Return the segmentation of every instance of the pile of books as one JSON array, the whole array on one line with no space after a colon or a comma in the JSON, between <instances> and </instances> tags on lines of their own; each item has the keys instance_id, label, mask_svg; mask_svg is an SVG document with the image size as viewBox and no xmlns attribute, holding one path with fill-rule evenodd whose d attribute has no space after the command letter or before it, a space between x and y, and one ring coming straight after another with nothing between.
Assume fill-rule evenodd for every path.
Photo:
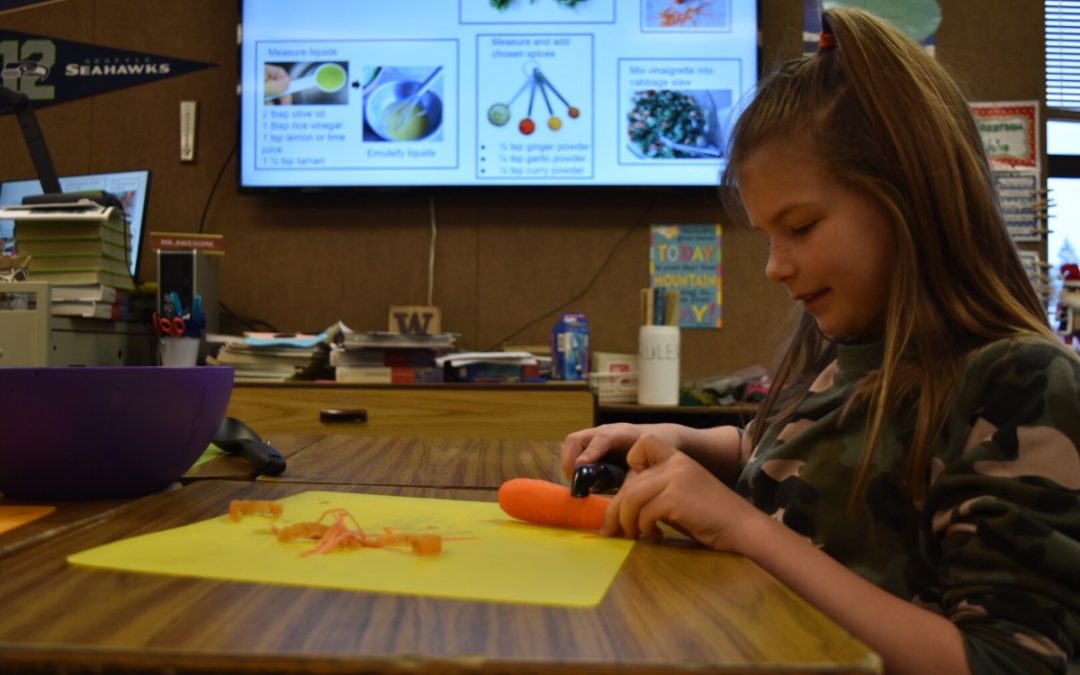
<instances>
[{"instance_id":1,"label":"pile of books","mask_svg":"<svg viewBox=\"0 0 1080 675\"><path fill-rule=\"evenodd\" d=\"M127 320L131 318L130 296L128 291L111 286L98 284L78 285L50 285L51 315L60 316L119 320Z\"/></svg>"},{"instance_id":2,"label":"pile of books","mask_svg":"<svg viewBox=\"0 0 1080 675\"><path fill-rule=\"evenodd\" d=\"M29 271L29 281L49 281L53 315L113 319L128 318L128 293L134 286L129 270L131 240L121 211L113 207L102 206L89 200L80 200L72 203L6 207L2 215L15 221L15 247L22 264Z\"/></svg>"},{"instance_id":3,"label":"pile of books","mask_svg":"<svg viewBox=\"0 0 1080 675\"><path fill-rule=\"evenodd\" d=\"M444 381L443 368L436 361L437 357L452 350L457 335L451 333L429 334L406 334L386 332L351 332L338 335L330 355L330 364L334 369L336 381L342 383L367 384L407 384L440 382Z\"/></svg>"},{"instance_id":4,"label":"pile of books","mask_svg":"<svg viewBox=\"0 0 1080 675\"><path fill-rule=\"evenodd\" d=\"M246 337L232 336L207 336L208 342L222 343L215 356L207 356L207 363L211 365L233 366L235 372L234 381L239 383L282 382L291 379L299 372L308 367L312 360L318 356L320 351L318 346L304 346L284 344L272 344L266 345L250 343Z\"/></svg>"}]
</instances>

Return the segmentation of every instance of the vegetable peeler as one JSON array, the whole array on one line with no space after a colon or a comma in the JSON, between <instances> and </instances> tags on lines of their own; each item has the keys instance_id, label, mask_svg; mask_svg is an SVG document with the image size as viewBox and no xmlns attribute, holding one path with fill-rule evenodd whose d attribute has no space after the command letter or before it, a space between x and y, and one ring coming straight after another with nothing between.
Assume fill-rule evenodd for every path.
<instances>
[{"instance_id":1,"label":"vegetable peeler","mask_svg":"<svg viewBox=\"0 0 1080 675\"><path fill-rule=\"evenodd\" d=\"M240 420L232 417L224 417L211 442L229 454L242 454L250 463L256 473L275 476L284 472L286 468L286 461L280 452L267 443L250 427Z\"/></svg>"},{"instance_id":2,"label":"vegetable peeler","mask_svg":"<svg viewBox=\"0 0 1080 675\"><path fill-rule=\"evenodd\" d=\"M572 497L583 498L594 492L608 492L613 491L620 487L626 477L626 471L625 467L609 463L582 464L576 468L571 478L570 491Z\"/></svg>"}]
</instances>

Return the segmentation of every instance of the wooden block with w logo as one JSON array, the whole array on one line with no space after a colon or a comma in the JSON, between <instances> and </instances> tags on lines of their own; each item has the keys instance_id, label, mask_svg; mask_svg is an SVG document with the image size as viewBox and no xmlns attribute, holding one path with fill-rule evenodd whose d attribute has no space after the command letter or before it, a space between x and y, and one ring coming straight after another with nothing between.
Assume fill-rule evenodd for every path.
<instances>
[{"instance_id":1,"label":"wooden block with w logo","mask_svg":"<svg viewBox=\"0 0 1080 675\"><path fill-rule=\"evenodd\" d=\"M391 306L389 310L388 323L388 332L408 334L436 334L441 333L441 312L439 308L434 306Z\"/></svg>"}]
</instances>

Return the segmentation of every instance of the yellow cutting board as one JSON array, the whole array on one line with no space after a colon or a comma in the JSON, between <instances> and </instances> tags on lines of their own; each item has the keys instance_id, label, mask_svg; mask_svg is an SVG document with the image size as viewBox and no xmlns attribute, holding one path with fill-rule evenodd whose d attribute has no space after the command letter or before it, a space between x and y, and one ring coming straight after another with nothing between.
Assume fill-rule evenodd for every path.
<instances>
[{"instance_id":1,"label":"yellow cutting board","mask_svg":"<svg viewBox=\"0 0 1080 675\"><path fill-rule=\"evenodd\" d=\"M285 506L281 517L245 516L241 522L231 522L225 515L182 527L127 539L80 552L67 558L71 564L105 569L229 580L473 600L579 607L598 606L634 543L630 540L607 538L594 533L532 525L511 519L495 503L312 491L277 500ZM407 534L438 534L447 538L439 556L421 557L395 550L367 548L304 556L315 541L279 543L268 527L315 520L330 508L346 508L367 533L377 533L388 527Z\"/></svg>"}]
</instances>

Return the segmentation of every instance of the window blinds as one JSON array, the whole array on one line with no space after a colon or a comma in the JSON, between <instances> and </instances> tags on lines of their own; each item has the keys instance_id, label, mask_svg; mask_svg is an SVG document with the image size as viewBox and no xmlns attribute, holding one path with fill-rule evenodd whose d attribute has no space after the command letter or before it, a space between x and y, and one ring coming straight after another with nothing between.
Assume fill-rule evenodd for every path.
<instances>
[{"instance_id":1,"label":"window blinds","mask_svg":"<svg viewBox=\"0 0 1080 675\"><path fill-rule=\"evenodd\" d=\"M1053 109L1079 111L1080 107L1080 0L1045 0L1046 85L1046 103L1053 117Z\"/></svg>"}]
</instances>

